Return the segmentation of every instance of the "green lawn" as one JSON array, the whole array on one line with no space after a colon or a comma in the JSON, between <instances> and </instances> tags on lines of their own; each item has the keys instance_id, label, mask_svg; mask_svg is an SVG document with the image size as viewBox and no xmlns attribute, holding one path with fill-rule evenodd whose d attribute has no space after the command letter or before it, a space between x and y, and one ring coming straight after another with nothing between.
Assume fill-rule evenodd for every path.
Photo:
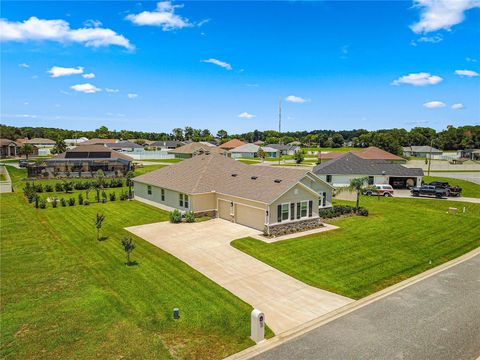
<instances>
[{"instance_id":1,"label":"green lawn","mask_svg":"<svg viewBox=\"0 0 480 360\"><path fill-rule=\"evenodd\" d=\"M6 181L7 179L7 178L6 174L0 173L0 181Z\"/></svg>"},{"instance_id":2,"label":"green lawn","mask_svg":"<svg viewBox=\"0 0 480 360\"><path fill-rule=\"evenodd\" d=\"M246 159L240 159L236 160L246 164L257 164L262 162L260 161Z\"/></svg>"},{"instance_id":3,"label":"green lawn","mask_svg":"<svg viewBox=\"0 0 480 360\"><path fill-rule=\"evenodd\" d=\"M122 236L130 235L123 227L166 220L169 216L166 212L136 201L120 201L62 208L35 209L32 205L27 204L21 192L0 195L1 270L1 358L192 358L222 358L252 345L249 335L249 329L251 307L182 262L141 239L134 237L137 247L131 256L139 265L129 267L125 266L125 255L119 243ZM94 218L97 211L104 212L106 218L101 234L108 238L103 241L95 240ZM11 175L17 189L24 186L18 182L24 175L24 170L12 169ZM181 319L176 322L172 318L173 307L180 307Z\"/></svg>"},{"instance_id":4,"label":"green lawn","mask_svg":"<svg viewBox=\"0 0 480 360\"><path fill-rule=\"evenodd\" d=\"M232 242L233 246L308 284L356 299L361 298L461 255L480 246L480 204L446 202L434 200L423 200L388 198L361 198L361 204L369 209L370 217L351 217L332 222L341 228L330 232L268 244L252 238L245 238ZM466 214L447 215L447 208L454 206L460 208L466 207Z\"/></svg>"},{"instance_id":5,"label":"green lawn","mask_svg":"<svg viewBox=\"0 0 480 360\"><path fill-rule=\"evenodd\" d=\"M450 185L456 185L462 187L462 196L469 197L480 198L480 185L469 181L451 178L445 177L425 176L422 180L427 183L434 181L444 181L449 182Z\"/></svg>"}]
</instances>

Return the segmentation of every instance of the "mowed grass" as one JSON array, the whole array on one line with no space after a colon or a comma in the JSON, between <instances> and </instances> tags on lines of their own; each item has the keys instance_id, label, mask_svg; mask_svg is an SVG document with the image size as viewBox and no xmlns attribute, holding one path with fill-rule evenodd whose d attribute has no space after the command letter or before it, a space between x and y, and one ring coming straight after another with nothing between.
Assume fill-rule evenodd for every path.
<instances>
[{"instance_id":1,"label":"mowed grass","mask_svg":"<svg viewBox=\"0 0 480 360\"><path fill-rule=\"evenodd\" d=\"M447 201L385 198L361 198L361 204L370 210L370 217L351 217L332 222L341 228L334 231L268 244L250 237L231 242L233 246L308 284L352 298L359 299L461 255L480 246L480 204L460 203ZM447 209L452 206L461 209L465 206L467 212L454 215L447 214Z\"/></svg>"},{"instance_id":2,"label":"mowed grass","mask_svg":"<svg viewBox=\"0 0 480 360\"><path fill-rule=\"evenodd\" d=\"M249 338L249 319L251 307L182 262L145 241L134 236L136 246L131 259L139 263L135 266L125 266L125 254L119 241L124 235L132 236L123 227L168 220L168 213L136 201L120 201L61 208L36 209L25 201L21 192L0 195L1 270L1 358L37 359L66 358L192 358L222 358L254 344ZM103 241L96 241L94 224L97 211L104 213L106 218L100 234L107 238ZM172 309L177 306L182 314L180 320L172 320ZM11 170L12 178L18 181L24 170Z\"/></svg>"},{"instance_id":3,"label":"mowed grass","mask_svg":"<svg viewBox=\"0 0 480 360\"><path fill-rule=\"evenodd\" d=\"M462 196L467 197L480 198L480 185L466 180L444 177L429 176L425 176L423 179L424 182L429 183L433 181L447 181L450 185L459 186L462 188Z\"/></svg>"}]
</instances>

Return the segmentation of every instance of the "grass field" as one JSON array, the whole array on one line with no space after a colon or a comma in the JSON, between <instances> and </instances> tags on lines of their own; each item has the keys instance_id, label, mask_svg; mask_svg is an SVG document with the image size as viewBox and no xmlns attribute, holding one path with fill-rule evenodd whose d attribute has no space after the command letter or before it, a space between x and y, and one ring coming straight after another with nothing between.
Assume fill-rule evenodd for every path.
<instances>
[{"instance_id":1,"label":"grass field","mask_svg":"<svg viewBox=\"0 0 480 360\"><path fill-rule=\"evenodd\" d=\"M119 243L122 236L129 235L123 227L166 220L168 216L166 212L136 201L112 202L62 208L36 209L26 202L21 192L0 195L1 271L1 340L0 357L25 359L42 358L213 358L221 358L254 344L249 338L249 319L251 307L182 262L141 239L134 237L137 246L131 259L138 262L137 266L125 267L125 254ZM107 217L100 233L107 239L99 242L95 237L94 219L97 211L104 213ZM25 171L8 167L16 188L23 187L19 182ZM171 318L174 306L180 308L181 318L176 321Z\"/></svg>"},{"instance_id":2,"label":"grass field","mask_svg":"<svg viewBox=\"0 0 480 360\"><path fill-rule=\"evenodd\" d=\"M7 178L6 174L0 173L0 181L6 181L7 179Z\"/></svg>"},{"instance_id":3,"label":"grass field","mask_svg":"<svg viewBox=\"0 0 480 360\"><path fill-rule=\"evenodd\" d=\"M474 204L391 198L361 198L361 204L370 210L370 217L351 217L332 222L341 228L333 231L269 244L250 238L235 240L233 246L308 284L356 299L361 298L461 255L480 246L480 204ZM450 206L466 207L466 212L455 215L446 214Z\"/></svg>"},{"instance_id":4,"label":"grass field","mask_svg":"<svg viewBox=\"0 0 480 360\"><path fill-rule=\"evenodd\" d=\"M236 160L246 164L257 164L261 162L261 161L252 160L246 159L240 159Z\"/></svg>"},{"instance_id":5,"label":"grass field","mask_svg":"<svg viewBox=\"0 0 480 360\"><path fill-rule=\"evenodd\" d=\"M451 178L445 177L425 176L423 179L424 182L429 183L433 181L444 181L449 182L450 185L456 185L462 187L462 196L469 197L480 198L480 185L469 181Z\"/></svg>"}]
</instances>

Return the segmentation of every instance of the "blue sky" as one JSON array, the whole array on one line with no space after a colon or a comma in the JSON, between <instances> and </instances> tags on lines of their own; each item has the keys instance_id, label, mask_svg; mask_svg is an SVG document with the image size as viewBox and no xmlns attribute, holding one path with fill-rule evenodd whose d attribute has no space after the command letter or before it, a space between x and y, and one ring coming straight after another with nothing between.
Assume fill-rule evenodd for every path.
<instances>
[{"instance_id":1,"label":"blue sky","mask_svg":"<svg viewBox=\"0 0 480 360\"><path fill-rule=\"evenodd\" d=\"M278 99L283 99L283 130L343 129L360 128L370 129L425 126L441 129L449 125L480 124L480 3L476 0L419 0L380 2L343 1L301 2L118 2L108 1L86 2L2 2L1 39L1 123L19 126L46 126L76 129L94 129L105 124L108 128L169 132L172 128L189 126L234 132L277 129Z\"/></svg>"}]
</instances>

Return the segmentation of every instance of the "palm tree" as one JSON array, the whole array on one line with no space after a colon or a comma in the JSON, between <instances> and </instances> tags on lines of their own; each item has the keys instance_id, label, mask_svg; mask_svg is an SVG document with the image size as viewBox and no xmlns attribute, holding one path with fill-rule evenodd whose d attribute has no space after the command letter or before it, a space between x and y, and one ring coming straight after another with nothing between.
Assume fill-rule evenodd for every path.
<instances>
[{"instance_id":1,"label":"palm tree","mask_svg":"<svg viewBox=\"0 0 480 360\"><path fill-rule=\"evenodd\" d=\"M126 175L126 179L129 191L129 199L133 198L132 197L132 191L131 186L132 188L132 182L131 180L135 175L133 171L128 171Z\"/></svg>"},{"instance_id":2,"label":"palm tree","mask_svg":"<svg viewBox=\"0 0 480 360\"><path fill-rule=\"evenodd\" d=\"M105 219L105 215L102 214L97 212L96 217L95 225L97 233L97 240L100 240L99 233L102 226L103 222Z\"/></svg>"},{"instance_id":3,"label":"palm tree","mask_svg":"<svg viewBox=\"0 0 480 360\"><path fill-rule=\"evenodd\" d=\"M364 177L360 178L355 178L350 180L350 184L349 185L346 189L350 191L355 191L356 193L356 207L357 211L359 208L359 204L360 196L361 192L367 188L368 186L368 177Z\"/></svg>"},{"instance_id":4,"label":"palm tree","mask_svg":"<svg viewBox=\"0 0 480 360\"><path fill-rule=\"evenodd\" d=\"M128 237L126 236L121 239L121 244L126 254L127 260L127 266L131 265L130 255L133 250L135 249L135 245L131 237Z\"/></svg>"},{"instance_id":5,"label":"palm tree","mask_svg":"<svg viewBox=\"0 0 480 360\"><path fill-rule=\"evenodd\" d=\"M29 155L33 154L34 150L34 148L31 144L25 143L21 148L21 153L25 155L27 160L28 160Z\"/></svg>"}]
</instances>

